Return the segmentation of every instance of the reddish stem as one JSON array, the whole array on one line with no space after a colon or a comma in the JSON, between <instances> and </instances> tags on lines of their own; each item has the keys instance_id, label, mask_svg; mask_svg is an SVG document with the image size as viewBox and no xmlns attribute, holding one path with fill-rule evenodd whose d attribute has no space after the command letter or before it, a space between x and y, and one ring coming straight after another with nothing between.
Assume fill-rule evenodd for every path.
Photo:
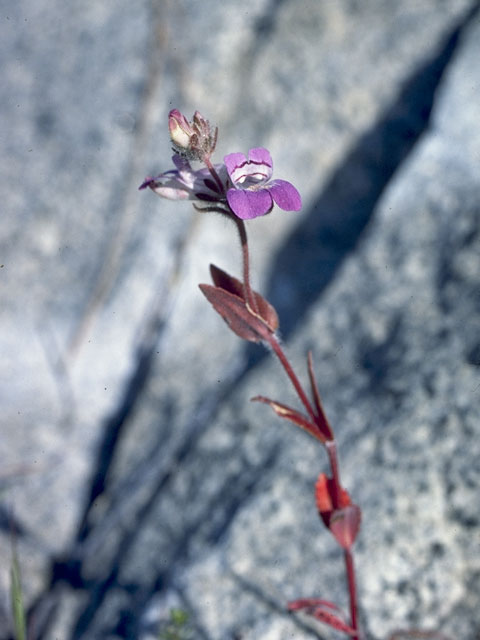
<instances>
[{"instance_id":1,"label":"reddish stem","mask_svg":"<svg viewBox=\"0 0 480 640\"><path fill-rule=\"evenodd\" d=\"M295 373L277 339L274 333L270 336L269 343L278 358L296 391L298 396L314 424L316 424L316 416L306 395Z\"/></svg>"},{"instance_id":2,"label":"reddish stem","mask_svg":"<svg viewBox=\"0 0 480 640\"><path fill-rule=\"evenodd\" d=\"M221 180L208 155L205 155L203 159L203 160L205 164L209 170L219 189L221 194L225 194L225 186L223 185Z\"/></svg>"},{"instance_id":3,"label":"reddish stem","mask_svg":"<svg viewBox=\"0 0 480 640\"><path fill-rule=\"evenodd\" d=\"M355 571L353 557L352 553L350 549L345 549L344 554L347 578L350 603L350 609L351 627L356 631L358 631L357 609L357 600L355 576ZM360 637L358 633L357 635L353 636L353 640L359 640Z\"/></svg>"},{"instance_id":4,"label":"reddish stem","mask_svg":"<svg viewBox=\"0 0 480 640\"><path fill-rule=\"evenodd\" d=\"M355 576L355 571L352 553L350 549L344 549L344 554L350 605L351 627L356 631L358 630L357 613L357 600ZM334 497L335 506L339 509L340 503L341 487L337 452L335 439L331 441L327 441L325 445L329 458L335 494ZM355 635L352 640L358 640L359 636Z\"/></svg>"},{"instance_id":5,"label":"reddish stem","mask_svg":"<svg viewBox=\"0 0 480 640\"><path fill-rule=\"evenodd\" d=\"M250 282L250 275L249 254L248 241L245 224L242 219L239 218L232 213L232 218L236 224L240 239L242 252L243 272L243 283L245 300L248 306L257 314L260 314Z\"/></svg>"},{"instance_id":6,"label":"reddish stem","mask_svg":"<svg viewBox=\"0 0 480 640\"><path fill-rule=\"evenodd\" d=\"M331 470L335 493L335 505L334 503L335 508L340 508L340 502L341 488L339 468L336 444L336 440L331 440L324 443L328 454Z\"/></svg>"},{"instance_id":7,"label":"reddish stem","mask_svg":"<svg viewBox=\"0 0 480 640\"><path fill-rule=\"evenodd\" d=\"M329 459L334 486L336 507L340 505L341 488L339 468L336 445L331 428L325 416L316 385L311 359L309 355L309 373L318 415L314 411L302 386L284 352L275 334L268 334L267 340L278 358L313 423L317 425L321 432L326 431L327 434L331 434L332 438L325 443ZM243 269L243 281L245 300L252 310L258 313L255 297L250 285L249 268L249 258L248 241L244 221L232 215L238 230L242 247ZM351 549L345 549L344 553L350 604L351 627L357 632L357 601L354 564ZM206 163L213 176L220 180L208 158ZM352 640L360 640L357 633Z\"/></svg>"}]
</instances>

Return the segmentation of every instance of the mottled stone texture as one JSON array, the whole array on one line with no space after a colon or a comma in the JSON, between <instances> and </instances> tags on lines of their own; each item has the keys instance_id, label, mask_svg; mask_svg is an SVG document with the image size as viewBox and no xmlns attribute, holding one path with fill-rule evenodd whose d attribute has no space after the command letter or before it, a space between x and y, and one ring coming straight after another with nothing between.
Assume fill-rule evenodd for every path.
<instances>
[{"instance_id":1,"label":"mottled stone texture","mask_svg":"<svg viewBox=\"0 0 480 640\"><path fill-rule=\"evenodd\" d=\"M346 606L341 556L314 511L313 484L326 462L323 452L308 436L279 421L268 408L247 402L258 393L296 404L296 400L276 362L259 348L246 347L228 331L196 288L207 281L210 261L239 276L240 256L234 226L218 216L194 213L187 203L170 203L136 190L142 180L171 166L166 117L172 106L191 114L197 108L221 128L217 156L264 145L273 155L275 175L293 181L305 202L301 213L279 211L249 223L254 283L279 310L285 347L304 379L306 351L312 348L325 407L338 436L343 480L363 510L364 522L356 547L362 620L368 639L383 640L396 628L440 629L454 640L477 640L480 636L480 466L480 63L480 17L474 0L338 0L222 0L78 2L6 0L0 8L0 58L2 62L0 290L1 304L0 575L0 639L13 638L8 600L11 531L15 532L33 640L155 639L172 606L189 611L194 638L205 640L272 640L340 637L329 629L284 613L287 600L303 596L328 597Z\"/></svg>"}]
</instances>

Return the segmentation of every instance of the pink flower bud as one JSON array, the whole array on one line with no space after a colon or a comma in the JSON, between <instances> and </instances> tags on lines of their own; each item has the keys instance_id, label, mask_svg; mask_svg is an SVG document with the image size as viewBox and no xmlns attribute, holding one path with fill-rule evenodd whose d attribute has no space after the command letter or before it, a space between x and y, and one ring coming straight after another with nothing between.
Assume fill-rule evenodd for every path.
<instances>
[{"instance_id":1,"label":"pink flower bud","mask_svg":"<svg viewBox=\"0 0 480 640\"><path fill-rule=\"evenodd\" d=\"M169 120L168 125L171 139L175 146L180 150L187 150L190 148L192 136L195 136L195 131L185 117L178 109L172 109L169 114Z\"/></svg>"},{"instance_id":2,"label":"pink flower bud","mask_svg":"<svg viewBox=\"0 0 480 640\"><path fill-rule=\"evenodd\" d=\"M217 133L217 129L212 130L208 121L196 110L190 123L178 109L172 109L169 114L169 130L171 139L177 152L191 160L198 160L202 161L207 157L209 158L215 149Z\"/></svg>"}]
</instances>

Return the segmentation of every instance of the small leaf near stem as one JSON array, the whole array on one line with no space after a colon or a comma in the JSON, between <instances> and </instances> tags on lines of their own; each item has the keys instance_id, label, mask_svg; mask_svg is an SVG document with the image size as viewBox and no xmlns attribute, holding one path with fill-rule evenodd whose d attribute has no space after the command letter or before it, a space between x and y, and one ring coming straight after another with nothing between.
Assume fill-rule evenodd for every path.
<instances>
[{"instance_id":1,"label":"small leaf near stem","mask_svg":"<svg viewBox=\"0 0 480 640\"><path fill-rule=\"evenodd\" d=\"M288 603L288 611L302 611L311 616L335 629L340 631L352 637L357 637L357 631L345 622L337 615L328 609L332 609L342 613L338 607L329 601L312 598L305 598Z\"/></svg>"},{"instance_id":2,"label":"small leaf near stem","mask_svg":"<svg viewBox=\"0 0 480 640\"><path fill-rule=\"evenodd\" d=\"M261 402L269 405L279 417L286 419L300 427L324 444L325 442L323 435L319 431L316 425L304 415L297 411L281 403L272 400L263 396L256 396L250 400Z\"/></svg>"},{"instance_id":3,"label":"small leaf near stem","mask_svg":"<svg viewBox=\"0 0 480 640\"><path fill-rule=\"evenodd\" d=\"M209 285L202 284L198 286L207 299L226 322L232 331L241 338L253 342L258 342L267 341L271 334L271 330L260 316L252 313L244 299L223 289Z\"/></svg>"},{"instance_id":4,"label":"small leaf near stem","mask_svg":"<svg viewBox=\"0 0 480 640\"><path fill-rule=\"evenodd\" d=\"M245 291L242 282L214 265L210 265L210 270L213 282L218 287L228 292L241 298L245 301ZM260 316L272 332L277 331L279 324L278 316L273 306L257 292L252 290L252 296L255 301L257 310L256 315Z\"/></svg>"},{"instance_id":5,"label":"small leaf near stem","mask_svg":"<svg viewBox=\"0 0 480 640\"><path fill-rule=\"evenodd\" d=\"M308 398L301 385L281 346L276 335L272 333L269 337L268 342L277 356L280 362L291 382L298 396L312 421L316 424L316 416Z\"/></svg>"},{"instance_id":6,"label":"small leaf near stem","mask_svg":"<svg viewBox=\"0 0 480 640\"><path fill-rule=\"evenodd\" d=\"M317 423L318 427L324 436L326 440L334 440L334 436L333 431L324 412L313 367L312 351L308 351L308 373L317 416L318 420Z\"/></svg>"}]
</instances>

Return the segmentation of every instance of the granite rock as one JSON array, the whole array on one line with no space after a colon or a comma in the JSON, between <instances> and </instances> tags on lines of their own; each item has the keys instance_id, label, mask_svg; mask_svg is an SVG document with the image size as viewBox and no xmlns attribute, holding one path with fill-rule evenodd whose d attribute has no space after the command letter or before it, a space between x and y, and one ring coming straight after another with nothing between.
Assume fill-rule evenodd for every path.
<instances>
[{"instance_id":1,"label":"granite rock","mask_svg":"<svg viewBox=\"0 0 480 640\"><path fill-rule=\"evenodd\" d=\"M462 0L391 3L385 0L318 2L237 2L87 3L73 7L57 2L6 3L0 14L3 79L2 228L0 280L4 326L0 343L5 378L0 388L3 411L0 555L9 566L11 529L15 529L26 600L36 639L153 638L172 606L189 610L194 637L209 639L335 637L334 632L284 613L287 599L318 594L346 604L340 556L315 515L311 486L326 460L305 435L278 423L268 410L246 401L258 393L296 402L276 364L231 335L198 292L197 282L208 282L210 261L238 275L240 261L233 229L222 218L193 214L185 204L168 203L136 190L143 177L170 167L165 122L170 107L201 111L220 126L219 154L263 145L272 150L276 175L292 181L302 193L305 208L297 215L278 211L250 225L254 282L280 310L282 334L296 367L302 370L305 351L313 348L325 406L338 434L344 480L365 512L357 549L362 618L369 637L380 640L397 627L440 628L453 637L474 640L480 628L475 596L478 591L478 395L479 189L479 23L474 1ZM0 577L0 637L9 639L8 571Z\"/></svg>"}]
</instances>

